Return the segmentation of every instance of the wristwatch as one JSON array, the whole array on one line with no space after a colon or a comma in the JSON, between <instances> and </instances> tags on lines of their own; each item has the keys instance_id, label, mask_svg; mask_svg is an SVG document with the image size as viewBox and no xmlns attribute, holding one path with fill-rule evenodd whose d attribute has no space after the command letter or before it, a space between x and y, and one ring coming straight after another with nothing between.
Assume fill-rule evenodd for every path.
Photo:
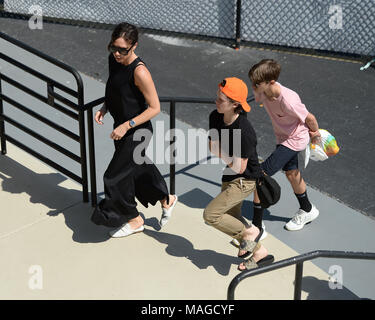
<instances>
[{"instance_id":1,"label":"wristwatch","mask_svg":"<svg viewBox=\"0 0 375 320\"><path fill-rule=\"evenodd\" d=\"M132 119L130 120L129 121L129 125L132 129L136 124L136 122Z\"/></svg>"}]
</instances>

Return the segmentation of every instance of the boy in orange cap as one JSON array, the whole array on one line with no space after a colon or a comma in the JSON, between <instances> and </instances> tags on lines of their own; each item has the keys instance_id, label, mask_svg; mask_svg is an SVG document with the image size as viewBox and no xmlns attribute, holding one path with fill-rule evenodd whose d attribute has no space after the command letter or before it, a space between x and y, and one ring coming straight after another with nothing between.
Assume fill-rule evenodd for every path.
<instances>
[{"instance_id":1,"label":"boy in orange cap","mask_svg":"<svg viewBox=\"0 0 375 320\"><path fill-rule=\"evenodd\" d=\"M227 78L219 84L216 102L217 109L212 112L209 117L209 126L210 130L209 141L209 147L211 152L223 160L227 165L223 172L221 193L208 204L204 211L203 217L206 223L225 233L240 242L240 249L238 255L246 260L237 267L241 271L273 263L274 257L268 254L266 249L259 241L263 231L252 224L244 224L241 212L242 202L256 189L256 178L262 176L256 149L257 141L255 131L243 111L249 112L251 108L247 102L248 89L245 83L237 78Z\"/></svg>"}]
</instances>

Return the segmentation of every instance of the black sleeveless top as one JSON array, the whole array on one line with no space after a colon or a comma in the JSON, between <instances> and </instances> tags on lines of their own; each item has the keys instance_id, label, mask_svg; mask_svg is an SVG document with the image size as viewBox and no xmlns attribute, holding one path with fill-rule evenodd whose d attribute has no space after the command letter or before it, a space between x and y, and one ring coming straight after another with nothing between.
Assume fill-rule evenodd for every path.
<instances>
[{"instance_id":1,"label":"black sleeveless top","mask_svg":"<svg viewBox=\"0 0 375 320\"><path fill-rule=\"evenodd\" d=\"M134 79L134 69L141 63L145 64L138 56L131 64L126 66L116 61L112 54L109 55L109 77L106 84L105 97L105 101L106 107L114 119L114 128L127 121L132 119L148 108L144 97L142 93L135 84ZM130 129L125 136L127 136L134 133L136 129L145 128L152 130L152 126L150 120L141 125L137 125L134 129Z\"/></svg>"}]
</instances>

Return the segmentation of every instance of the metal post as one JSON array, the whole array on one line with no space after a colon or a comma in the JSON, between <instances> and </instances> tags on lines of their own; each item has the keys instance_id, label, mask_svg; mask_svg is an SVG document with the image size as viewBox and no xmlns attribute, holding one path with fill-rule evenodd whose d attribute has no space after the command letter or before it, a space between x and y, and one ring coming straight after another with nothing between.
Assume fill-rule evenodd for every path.
<instances>
[{"instance_id":1,"label":"metal post","mask_svg":"<svg viewBox=\"0 0 375 320\"><path fill-rule=\"evenodd\" d=\"M4 156L7 153L6 146L5 130L5 126L3 117L2 117L4 113L3 106L3 100L0 96L0 130L1 148L1 152ZM1 72L0 74L0 95L2 95L2 88L1 84L2 80L1 77Z\"/></svg>"},{"instance_id":2,"label":"metal post","mask_svg":"<svg viewBox=\"0 0 375 320\"><path fill-rule=\"evenodd\" d=\"M170 192L171 194L175 194L175 144L175 132L174 134L175 128L175 121L176 123L175 114L175 101L171 101L170 104L170 129L171 135L170 140L170 146L174 145L173 150L171 147L170 152Z\"/></svg>"},{"instance_id":3,"label":"metal post","mask_svg":"<svg viewBox=\"0 0 375 320\"><path fill-rule=\"evenodd\" d=\"M95 152L94 136L93 121L93 111L90 107L87 111L88 134L89 154L90 175L91 189L91 199L92 207L96 207L97 203L97 198L96 177Z\"/></svg>"},{"instance_id":4,"label":"metal post","mask_svg":"<svg viewBox=\"0 0 375 320\"><path fill-rule=\"evenodd\" d=\"M235 49L239 49L240 48L241 36L241 17L242 5L241 0L237 0L236 9L236 37L235 41L236 41L235 45Z\"/></svg>"},{"instance_id":5,"label":"metal post","mask_svg":"<svg viewBox=\"0 0 375 320\"><path fill-rule=\"evenodd\" d=\"M88 189L88 185L87 162L86 145L85 130L85 125L84 116L85 112L84 107L83 88L83 84L81 78L79 83L77 80L78 92L78 97L79 119L79 129L80 143L81 165L82 186L83 196L83 202L89 202Z\"/></svg>"},{"instance_id":6,"label":"metal post","mask_svg":"<svg viewBox=\"0 0 375 320\"><path fill-rule=\"evenodd\" d=\"M295 280L294 299L295 300L301 300L302 281L303 269L303 262L301 262L296 264Z\"/></svg>"},{"instance_id":7,"label":"metal post","mask_svg":"<svg viewBox=\"0 0 375 320\"><path fill-rule=\"evenodd\" d=\"M235 294L234 296L235 290L236 288L240 281L240 280L237 279L240 277L236 276L231 282L228 288L227 293L227 300L235 300Z\"/></svg>"},{"instance_id":8,"label":"metal post","mask_svg":"<svg viewBox=\"0 0 375 320\"><path fill-rule=\"evenodd\" d=\"M48 103L50 106L54 106L54 100L55 100L53 95L54 91L54 88L52 84L48 83L47 84L47 89Z\"/></svg>"}]
</instances>

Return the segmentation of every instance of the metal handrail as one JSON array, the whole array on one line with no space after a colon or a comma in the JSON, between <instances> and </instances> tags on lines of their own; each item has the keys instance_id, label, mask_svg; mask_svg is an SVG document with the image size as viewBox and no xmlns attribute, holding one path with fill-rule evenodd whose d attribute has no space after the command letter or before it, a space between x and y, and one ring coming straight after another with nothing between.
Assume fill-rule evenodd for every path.
<instances>
[{"instance_id":1,"label":"metal handrail","mask_svg":"<svg viewBox=\"0 0 375 320\"><path fill-rule=\"evenodd\" d=\"M356 259L375 260L375 253L362 252L340 251L319 250L282 260L267 266L257 268L249 270L244 271L234 277L228 287L227 294L227 300L234 300L234 293L236 288L240 282L246 278L258 275L296 264L295 281L294 296L294 300L300 300L301 298L302 283L303 267L303 262L319 258L333 258L352 259Z\"/></svg>"},{"instance_id":2,"label":"metal handrail","mask_svg":"<svg viewBox=\"0 0 375 320\"><path fill-rule=\"evenodd\" d=\"M77 82L79 90L80 88L83 92L83 84L82 79L79 73L72 67L36 49L18 40L13 38L2 32L0 32L0 37L11 43L12 43L17 46L22 48L27 51L34 54L39 57L67 71L73 75Z\"/></svg>"},{"instance_id":3,"label":"metal handrail","mask_svg":"<svg viewBox=\"0 0 375 320\"><path fill-rule=\"evenodd\" d=\"M93 108L98 105L104 102L105 96L85 104L84 105L83 86L82 78L79 73L73 68L56 59L45 54L36 49L1 32L0 37L5 40L65 70L73 75L76 80L77 86L77 91L73 90L12 58L0 52L0 58L29 73L47 83L47 98L18 82L0 73L0 124L1 150L2 154L6 154L6 141L9 141L76 181L82 184L83 188L83 201L88 203L88 181L86 147L84 116L84 112L87 112L88 137L89 158L90 166L91 198L92 206L95 207L97 203L96 168L95 161L95 149L93 123ZM1 80L5 81L37 99L64 113L79 122L79 136L75 134L51 121L29 109L2 93L1 86ZM15 107L24 112L39 120L76 141L79 141L81 157L79 157L38 134L32 130L20 124L3 113L3 101L10 103ZM66 155L72 159L81 162L81 177L79 177L65 168L33 150L5 133L4 121L8 122L34 137ZM172 145L175 141L173 132L176 127L176 119L175 108L177 103L188 103L215 104L215 98L169 97L160 97L160 102L169 102L170 106L170 123L171 135L170 144ZM170 193L175 194L175 165L172 158L173 152L171 147L170 178ZM74 103L54 91L55 87L76 98L78 102ZM78 115L61 105L55 102L55 99L67 105L76 111L78 111ZM247 101L255 100L252 95Z\"/></svg>"},{"instance_id":4,"label":"metal handrail","mask_svg":"<svg viewBox=\"0 0 375 320\"><path fill-rule=\"evenodd\" d=\"M6 154L6 141L9 141L29 153L81 184L83 193L83 202L89 202L88 189L88 180L86 146L86 138L84 112L87 110L88 114L88 133L90 157L90 169L92 174L95 170L94 156L93 151L94 139L92 127L92 109L84 106L84 97L83 82L81 77L77 70L66 64L32 47L1 32L0 33L0 38L19 47L48 62L70 73L76 80L77 89L74 90L8 56L0 52L0 59L5 61L38 78L47 84L47 98L18 82L0 73L0 124L1 150L2 154ZM72 132L36 113L2 93L1 85L1 81L4 81L39 100L64 113L77 121L79 125L79 136ZM80 143L80 157L74 154L49 140L4 114L3 105L3 101L5 101L22 111L39 120L74 140ZM5 133L5 120L23 131L71 158L81 164L81 178L72 172L18 141ZM96 184L95 175L91 175L92 206L96 206ZM77 104L55 92L53 88L57 88L77 99ZM78 114L55 102L56 99L79 113Z\"/></svg>"},{"instance_id":5,"label":"metal handrail","mask_svg":"<svg viewBox=\"0 0 375 320\"><path fill-rule=\"evenodd\" d=\"M92 205L94 208L97 204L97 196L96 173L95 150L94 134L93 121L93 108L98 105L103 103L106 97L102 97L84 105L84 109L87 113L88 133L89 159L90 157L90 171L91 191L91 195Z\"/></svg>"}]
</instances>

